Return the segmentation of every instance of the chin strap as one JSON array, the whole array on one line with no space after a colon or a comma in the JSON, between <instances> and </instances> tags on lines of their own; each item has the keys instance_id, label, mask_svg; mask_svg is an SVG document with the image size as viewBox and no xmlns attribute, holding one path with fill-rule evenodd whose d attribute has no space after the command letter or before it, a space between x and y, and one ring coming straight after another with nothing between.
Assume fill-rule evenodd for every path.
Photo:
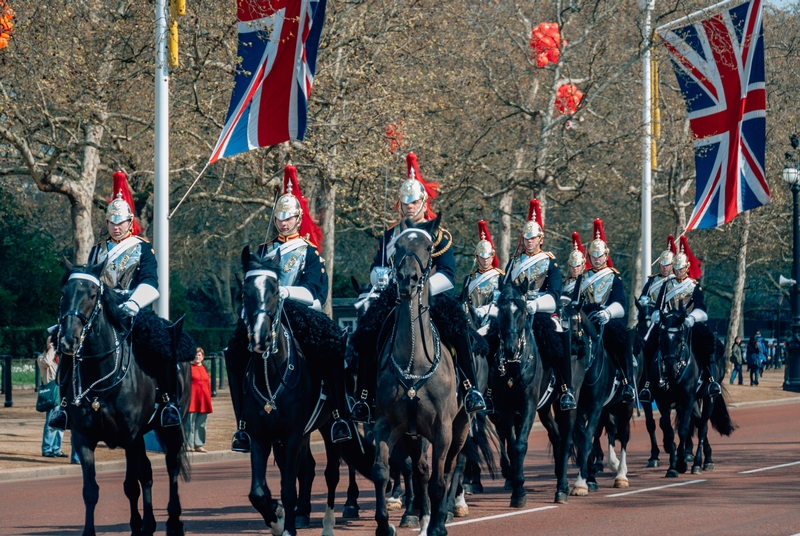
<instances>
[{"instance_id":1,"label":"chin strap","mask_svg":"<svg viewBox=\"0 0 800 536\"><path fill-rule=\"evenodd\" d=\"M610 315L610 318L615 319L622 318L624 315L624 309L622 305L618 302L612 302L606 309Z\"/></svg>"},{"instance_id":2,"label":"chin strap","mask_svg":"<svg viewBox=\"0 0 800 536\"><path fill-rule=\"evenodd\" d=\"M453 284L445 275L440 273L437 273L429 278L429 295L434 296L442 293L454 288Z\"/></svg>"}]
</instances>

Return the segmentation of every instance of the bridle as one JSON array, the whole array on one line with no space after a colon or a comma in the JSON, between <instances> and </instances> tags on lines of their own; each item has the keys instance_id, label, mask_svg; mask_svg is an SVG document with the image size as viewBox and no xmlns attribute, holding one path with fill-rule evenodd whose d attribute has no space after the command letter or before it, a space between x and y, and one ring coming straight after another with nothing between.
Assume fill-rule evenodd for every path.
<instances>
[{"instance_id":1,"label":"bridle","mask_svg":"<svg viewBox=\"0 0 800 536\"><path fill-rule=\"evenodd\" d=\"M528 346L527 327L529 323L528 316L524 299L519 299L513 298L507 301L516 302L520 302L515 304L521 312L523 329L520 334L520 330L512 328L502 330L502 334L501 345L497 352L498 370L501 376L505 376L507 372L506 365L512 363L522 364L519 371L520 380L522 380L525 370L533 361L532 359L533 353L528 350ZM516 338L516 347L513 354L510 358L506 358L504 350L506 343L505 341L512 337ZM498 301L498 305L502 310L502 304ZM510 378L508 382L514 382ZM528 384L532 382L532 378Z\"/></svg>"},{"instance_id":2,"label":"bridle","mask_svg":"<svg viewBox=\"0 0 800 536\"><path fill-rule=\"evenodd\" d=\"M690 349L689 336L681 337L680 343L675 352L666 354L662 351L658 351L658 369L661 376L661 380L665 385L668 383L664 377L666 370L665 361L670 362L676 362L677 366L677 371L673 380L679 383L688 369L690 356L689 347ZM672 326L665 329L662 337L676 337L685 330L682 324L678 326Z\"/></svg>"},{"instance_id":3,"label":"bridle","mask_svg":"<svg viewBox=\"0 0 800 536\"><path fill-rule=\"evenodd\" d=\"M277 353L278 338L277 333L284 301L279 296L275 314L265 308L266 297L260 292L259 299L259 308L252 314L257 318L263 315L271 319L270 324L270 349L263 354L269 353L273 354ZM246 272L245 276L245 280L251 277L257 277L264 276L279 281L279 278L276 272L266 269L259 269ZM252 333L253 329L250 319L251 315L248 315L243 305L241 316L247 326L248 331ZM250 349L252 353L252 342Z\"/></svg>"}]
</instances>

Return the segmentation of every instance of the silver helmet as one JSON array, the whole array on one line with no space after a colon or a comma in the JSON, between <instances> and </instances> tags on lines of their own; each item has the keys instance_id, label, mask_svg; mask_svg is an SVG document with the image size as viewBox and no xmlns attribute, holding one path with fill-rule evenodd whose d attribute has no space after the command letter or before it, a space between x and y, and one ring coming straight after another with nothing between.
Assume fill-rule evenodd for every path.
<instances>
[{"instance_id":1,"label":"silver helmet","mask_svg":"<svg viewBox=\"0 0 800 536\"><path fill-rule=\"evenodd\" d=\"M106 213L106 220L117 225L126 221L131 221L134 219L134 215L128 203L123 199L121 191L119 192L114 200L109 203Z\"/></svg>"}]
</instances>

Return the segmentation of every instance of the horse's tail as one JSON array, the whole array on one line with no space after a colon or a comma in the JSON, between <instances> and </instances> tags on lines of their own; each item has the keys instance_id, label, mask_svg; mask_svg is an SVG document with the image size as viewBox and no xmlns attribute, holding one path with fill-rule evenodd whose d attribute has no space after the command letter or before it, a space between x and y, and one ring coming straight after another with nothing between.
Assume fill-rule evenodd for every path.
<instances>
[{"instance_id":1,"label":"horse's tail","mask_svg":"<svg viewBox=\"0 0 800 536\"><path fill-rule=\"evenodd\" d=\"M186 452L185 443L183 447L182 447L178 456L178 461L179 473L185 483L191 481L191 467L187 451Z\"/></svg>"},{"instance_id":2,"label":"horse's tail","mask_svg":"<svg viewBox=\"0 0 800 536\"><path fill-rule=\"evenodd\" d=\"M713 428L721 435L729 437L736 428L735 424L732 421L723 395L721 395L716 397L713 403L710 419Z\"/></svg>"},{"instance_id":3,"label":"horse's tail","mask_svg":"<svg viewBox=\"0 0 800 536\"><path fill-rule=\"evenodd\" d=\"M497 467L495 459L495 450L500 448L500 444L499 437L494 426L484 413L477 413L473 420L473 430L472 437L468 437L462 451L468 460L485 466L492 479L496 478Z\"/></svg>"}]
</instances>

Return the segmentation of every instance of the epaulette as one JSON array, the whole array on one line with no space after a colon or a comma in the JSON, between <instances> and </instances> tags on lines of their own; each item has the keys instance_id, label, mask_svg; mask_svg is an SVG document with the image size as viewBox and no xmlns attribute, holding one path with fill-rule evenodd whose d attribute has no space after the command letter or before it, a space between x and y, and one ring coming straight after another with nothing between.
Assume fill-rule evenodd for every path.
<instances>
[{"instance_id":1,"label":"epaulette","mask_svg":"<svg viewBox=\"0 0 800 536\"><path fill-rule=\"evenodd\" d=\"M555 259L555 256L550 252L544 252L547 257L551 259Z\"/></svg>"},{"instance_id":2,"label":"epaulette","mask_svg":"<svg viewBox=\"0 0 800 536\"><path fill-rule=\"evenodd\" d=\"M440 256L446 252L452 245L452 237L450 233L446 229L440 228L437 232L433 245L433 250L432 257L436 257ZM437 246L441 243L446 235L447 240L447 244L439 251L436 250Z\"/></svg>"},{"instance_id":3,"label":"epaulette","mask_svg":"<svg viewBox=\"0 0 800 536\"><path fill-rule=\"evenodd\" d=\"M144 237L137 235L135 235L137 238L146 243L149 243L149 240L148 240Z\"/></svg>"},{"instance_id":4,"label":"epaulette","mask_svg":"<svg viewBox=\"0 0 800 536\"><path fill-rule=\"evenodd\" d=\"M506 275L504 271L498 267L494 269L501 275L499 276L504 276Z\"/></svg>"},{"instance_id":5,"label":"epaulette","mask_svg":"<svg viewBox=\"0 0 800 536\"><path fill-rule=\"evenodd\" d=\"M659 275L661 274L650 274L652 275L648 275L647 278L650 279L654 278Z\"/></svg>"},{"instance_id":6,"label":"epaulette","mask_svg":"<svg viewBox=\"0 0 800 536\"><path fill-rule=\"evenodd\" d=\"M307 236L299 237L310 245L312 246L317 250L319 250L318 246L311 241L309 235L305 235Z\"/></svg>"},{"instance_id":7,"label":"epaulette","mask_svg":"<svg viewBox=\"0 0 800 536\"><path fill-rule=\"evenodd\" d=\"M609 268L616 274L619 274L620 273L616 268L612 267Z\"/></svg>"}]
</instances>

